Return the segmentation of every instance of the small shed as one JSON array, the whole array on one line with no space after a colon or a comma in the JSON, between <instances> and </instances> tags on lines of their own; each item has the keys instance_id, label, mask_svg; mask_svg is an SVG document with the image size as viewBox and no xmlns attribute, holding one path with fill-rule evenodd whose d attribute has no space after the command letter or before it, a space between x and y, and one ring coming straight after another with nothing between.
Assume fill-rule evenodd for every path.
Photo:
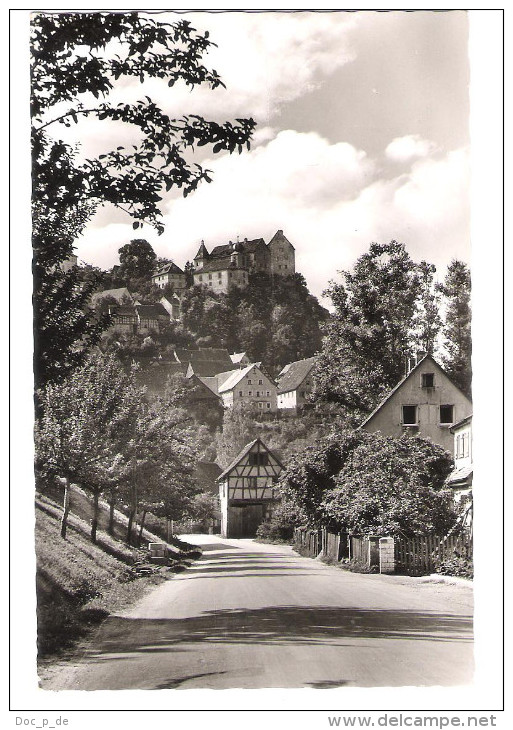
<instances>
[{"instance_id":1,"label":"small shed","mask_svg":"<svg viewBox=\"0 0 513 730\"><path fill-rule=\"evenodd\" d=\"M233 461L218 477L221 512L221 535L227 538L243 538L254 537L259 525L270 518L274 509L279 502L280 498L276 485L284 467L278 457L258 438L245 446Z\"/></svg>"}]
</instances>

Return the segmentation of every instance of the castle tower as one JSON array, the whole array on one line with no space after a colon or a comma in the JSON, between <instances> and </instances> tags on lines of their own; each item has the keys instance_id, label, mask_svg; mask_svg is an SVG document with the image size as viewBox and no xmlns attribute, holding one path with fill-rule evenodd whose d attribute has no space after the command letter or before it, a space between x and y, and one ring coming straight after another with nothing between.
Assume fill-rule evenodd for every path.
<instances>
[{"instance_id":1,"label":"castle tower","mask_svg":"<svg viewBox=\"0 0 513 730\"><path fill-rule=\"evenodd\" d=\"M295 274L295 249L284 235L283 230L279 229L270 241L268 245L271 261L271 274L276 275L286 276Z\"/></svg>"},{"instance_id":2,"label":"castle tower","mask_svg":"<svg viewBox=\"0 0 513 730\"><path fill-rule=\"evenodd\" d=\"M202 268L204 264L209 258L209 254L206 248L203 239L197 253L194 258L194 266L195 270Z\"/></svg>"}]
</instances>

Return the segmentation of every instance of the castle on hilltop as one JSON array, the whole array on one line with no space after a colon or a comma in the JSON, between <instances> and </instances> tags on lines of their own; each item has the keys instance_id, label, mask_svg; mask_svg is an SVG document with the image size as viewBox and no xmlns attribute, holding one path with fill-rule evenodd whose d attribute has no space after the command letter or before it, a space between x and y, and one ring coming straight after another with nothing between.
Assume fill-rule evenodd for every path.
<instances>
[{"instance_id":1,"label":"castle on hilltop","mask_svg":"<svg viewBox=\"0 0 513 730\"><path fill-rule=\"evenodd\" d=\"M264 273L272 275L288 276L295 274L295 249L279 229L267 245L263 238L233 242L214 247L209 254L203 240L194 259L194 285L209 287L214 292L227 293L233 286L244 287L248 284L249 273Z\"/></svg>"}]
</instances>

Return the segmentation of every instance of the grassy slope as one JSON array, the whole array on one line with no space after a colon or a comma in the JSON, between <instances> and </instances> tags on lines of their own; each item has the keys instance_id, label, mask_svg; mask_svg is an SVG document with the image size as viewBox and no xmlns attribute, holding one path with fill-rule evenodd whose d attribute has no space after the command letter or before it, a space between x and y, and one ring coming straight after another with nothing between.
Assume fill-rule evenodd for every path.
<instances>
[{"instance_id":1,"label":"grassy slope","mask_svg":"<svg viewBox=\"0 0 513 730\"><path fill-rule=\"evenodd\" d=\"M38 621L38 648L41 657L52 653L68 645L85 633L92 624L96 623L113 611L117 610L137 599L143 592L166 578L163 574L134 579L128 567L139 554L99 529L97 546L91 543L89 537L89 521L70 514L68 533L64 541L60 536L60 506L49 498L39 496L36 500L36 530Z\"/></svg>"}]
</instances>

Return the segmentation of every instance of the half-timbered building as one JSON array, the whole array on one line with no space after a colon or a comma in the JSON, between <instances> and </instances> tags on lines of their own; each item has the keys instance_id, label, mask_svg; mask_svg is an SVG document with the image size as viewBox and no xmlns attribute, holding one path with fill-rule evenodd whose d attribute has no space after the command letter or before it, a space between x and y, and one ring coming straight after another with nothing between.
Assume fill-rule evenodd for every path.
<instances>
[{"instance_id":1,"label":"half-timbered building","mask_svg":"<svg viewBox=\"0 0 513 730\"><path fill-rule=\"evenodd\" d=\"M259 525L270 518L273 510L280 499L276 485L283 467L282 463L261 440L258 438L245 446L233 461L218 477L221 512L221 532L223 537L232 538L254 537Z\"/></svg>"}]
</instances>

